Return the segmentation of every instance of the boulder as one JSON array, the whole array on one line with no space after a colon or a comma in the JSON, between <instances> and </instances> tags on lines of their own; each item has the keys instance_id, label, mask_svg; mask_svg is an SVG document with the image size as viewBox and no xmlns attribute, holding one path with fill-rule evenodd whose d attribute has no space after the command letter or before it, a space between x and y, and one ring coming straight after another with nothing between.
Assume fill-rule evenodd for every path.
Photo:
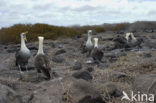
<instances>
[{"instance_id":1,"label":"boulder","mask_svg":"<svg viewBox=\"0 0 156 103\"><path fill-rule=\"evenodd\" d=\"M73 74L72 76L78 79L83 79L89 81L87 80L92 80L93 78L91 74L90 73L90 72L84 70L80 70L82 71L79 71Z\"/></svg>"},{"instance_id":2,"label":"boulder","mask_svg":"<svg viewBox=\"0 0 156 103\"><path fill-rule=\"evenodd\" d=\"M59 55L67 52L63 49L59 49L61 50L56 51L54 55Z\"/></svg>"},{"instance_id":3,"label":"boulder","mask_svg":"<svg viewBox=\"0 0 156 103\"><path fill-rule=\"evenodd\" d=\"M73 70L78 70L82 69L82 64L79 62L75 62L74 67L73 65Z\"/></svg>"},{"instance_id":4,"label":"boulder","mask_svg":"<svg viewBox=\"0 0 156 103\"><path fill-rule=\"evenodd\" d=\"M54 56L53 58L52 56L52 61L56 62L57 63L62 63L64 60L65 59L60 56Z\"/></svg>"},{"instance_id":5,"label":"boulder","mask_svg":"<svg viewBox=\"0 0 156 103\"><path fill-rule=\"evenodd\" d=\"M93 72L94 70L94 68L92 67L88 67L86 70L90 72Z\"/></svg>"},{"instance_id":6,"label":"boulder","mask_svg":"<svg viewBox=\"0 0 156 103\"><path fill-rule=\"evenodd\" d=\"M152 54L150 53L145 53L144 56L144 58L148 58L152 57Z\"/></svg>"}]
</instances>

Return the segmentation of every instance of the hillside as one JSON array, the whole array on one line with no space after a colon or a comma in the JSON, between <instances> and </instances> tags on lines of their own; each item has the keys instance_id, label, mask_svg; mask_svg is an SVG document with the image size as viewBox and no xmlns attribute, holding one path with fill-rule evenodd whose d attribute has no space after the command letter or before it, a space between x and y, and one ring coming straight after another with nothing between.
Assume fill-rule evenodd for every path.
<instances>
[{"instance_id":1,"label":"hillside","mask_svg":"<svg viewBox=\"0 0 156 103\"><path fill-rule=\"evenodd\" d=\"M11 101L11 103L121 103L122 93L124 91L130 96L132 91L139 95L143 93L151 93L156 95L156 59L156 37L155 32L147 33L146 31L142 32L136 31L134 34L137 39L142 37L144 42L141 43L141 49L136 46L138 45L127 48L124 47L124 43L119 46L118 42L112 41L117 38L124 35L119 33L117 37L117 32L107 32L94 34L93 37L99 37L99 47L103 50L104 56L102 60L104 62L97 64L91 63L87 63L87 61L92 59L81 52L80 48L81 44L87 40L87 34L84 34L79 37L50 40L45 39L44 44L44 50L50 59L51 65L51 75L54 77L48 81L44 79L42 73L40 76L39 82L36 78L36 72L33 61L38 49L38 42L30 42L26 44L31 51L31 58L29 61L28 72L24 71L23 75L21 80L19 80L19 73L18 69L15 65L15 51L20 49L20 44L0 44L0 91L4 93L0 93L0 101L5 101L3 100ZM123 100L124 103L131 103L132 101L127 100ZM138 103L138 101L133 101L133 103ZM22 30L25 31L26 29Z\"/></svg>"},{"instance_id":2,"label":"hillside","mask_svg":"<svg viewBox=\"0 0 156 103\"><path fill-rule=\"evenodd\" d=\"M33 24L17 24L7 28L4 28L0 29L0 43L18 43L20 42L20 38L19 34L22 32L28 31L29 32L27 36L28 40L31 41L36 41L38 36L43 36L47 39L49 39L53 40L59 38L69 38L77 36L81 36L82 34L86 33L87 30L92 29L94 32L94 34L99 33L105 32L109 31L121 34L123 34L127 32L148 32L146 33L156 32L156 22L154 21L136 21L138 22L130 23L125 23L109 24L95 25L89 26L91 25L81 26L76 25L74 26L66 27L56 26L45 24L39 24L41 23Z\"/></svg>"}]
</instances>

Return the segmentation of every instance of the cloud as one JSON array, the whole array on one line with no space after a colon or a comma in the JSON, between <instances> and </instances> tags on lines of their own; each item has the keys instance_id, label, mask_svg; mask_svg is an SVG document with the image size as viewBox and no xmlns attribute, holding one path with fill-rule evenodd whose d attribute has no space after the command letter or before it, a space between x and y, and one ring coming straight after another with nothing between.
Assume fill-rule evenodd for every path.
<instances>
[{"instance_id":1,"label":"cloud","mask_svg":"<svg viewBox=\"0 0 156 103\"><path fill-rule=\"evenodd\" d=\"M155 12L156 8L156 1L152 0L98 0L100 1L94 0L0 0L0 27L4 27L12 25L18 23L47 23L53 25L61 25L65 26L77 24L84 25L101 24L105 23L122 22L131 22L139 20L155 20L156 16Z\"/></svg>"}]
</instances>

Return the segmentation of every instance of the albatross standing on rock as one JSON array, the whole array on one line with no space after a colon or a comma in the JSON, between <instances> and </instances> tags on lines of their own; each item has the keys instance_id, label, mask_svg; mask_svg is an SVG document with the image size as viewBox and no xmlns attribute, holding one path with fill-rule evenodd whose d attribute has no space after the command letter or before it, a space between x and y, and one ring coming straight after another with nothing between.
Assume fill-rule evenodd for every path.
<instances>
[{"instance_id":1,"label":"albatross standing on rock","mask_svg":"<svg viewBox=\"0 0 156 103\"><path fill-rule=\"evenodd\" d=\"M138 47L139 53L140 51L142 41L143 42L144 42L142 38L136 38L133 33L126 33L126 37L125 37L130 48L131 47Z\"/></svg>"},{"instance_id":2,"label":"albatross standing on rock","mask_svg":"<svg viewBox=\"0 0 156 103\"><path fill-rule=\"evenodd\" d=\"M91 33L92 35L92 30L88 30L88 39L86 43L86 48L88 52L88 55L89 57L93 48L93 44L91 39L92 39Z\"/></svg>"},{"instance_id":3,"label":"albatross standing on rock","mask_svg":"<svg viewBox=\"0 0 156 103\"><path fill-rule=\"evenodd\" d=\"M103 56L103 52L98 48L98 38L94 38L94 47L92 51L91 52L91 56L96 63L98 63L102 60Z\"/></svg>"},{"instance_id":4,"label":"albatross standing on rock","mask_svg":"<svg viewBox=\"0 0 156 103\"><path fill-rule=\"evenodd\" d=\"M41 72L48 78L45 78L49 80L51 78L50 73L51 68L50 67L50 62L48 58L44 53L43 48L43 43L44 37L39 36L38 38L39 40L39 48L36 56L35 59L34 64L35 62L35 66L37 70L37 79L38 77L38 73L42 73Z\"/></svg>"},{"instance_id":5,"label":"albatross standing on rock","mask_svg":"<svg viewBox=\"0 0 156 103\"><path fill-rule=\"evenodd\" d=\"M17 54L15 55L16 57L16 67L17 65L20 71L21 74L22 72L21 67L25 66L27 71L29 71L27 69L28 59L29 59L31 54L29 49L26 47L25 41L26 39L27 41L26 36L25 34L29 32L24 32L20 34L21 38L21 47L19 51L15 53Z\"/></svg>"},{"instance_id":6,"label":"albatross standing on rock","mask_svg":"<svg viewBox=\"0 0 156 103\"><path fill-rule=\"evenodd\" d=\"M134 37L133 33L126 33L125 37L127 41L128 42L132 42L130 41L136 42L136 38Z\"/></svg>"}]
</instances>

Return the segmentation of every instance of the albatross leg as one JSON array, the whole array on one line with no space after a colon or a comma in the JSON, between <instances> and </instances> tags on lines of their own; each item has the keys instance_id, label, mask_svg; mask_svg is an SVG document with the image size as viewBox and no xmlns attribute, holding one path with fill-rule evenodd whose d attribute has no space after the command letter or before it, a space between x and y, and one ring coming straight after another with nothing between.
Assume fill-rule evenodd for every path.
<instances>
[{"instance_id":1,"label":"albatross leg","mask_svg":"<svg viewBox=\"0 0 156 103\"><path fill-rule=\"evenodd\" d=\"M37 81L39 81L39 73L41 73L41 72L38 68L37 70L37 74L36 75Z\"/></svg>"},{"instance_id":2,"label":"albatross leg","mask_svg":"<svg viewBox=\"0 0 156 103\"><path fill-rule=\"evenodd\" d=\"M20 76L19 80L23 79L22 78L22 73L23 73L21 69L21 66L19 64L18 67L20 71Z\"/></svg>"},{"instance_id":3,"label":"albatross leg","mask_svg":"<svg viewBox=\"0 0 156 103\"><path fill-rule=\"evenodd\" d=\"M21 67L22 66L18 65L19 71L20 69L20 74L22 74L23 73L21 69Z\"/></svg>"}]
</instances>

